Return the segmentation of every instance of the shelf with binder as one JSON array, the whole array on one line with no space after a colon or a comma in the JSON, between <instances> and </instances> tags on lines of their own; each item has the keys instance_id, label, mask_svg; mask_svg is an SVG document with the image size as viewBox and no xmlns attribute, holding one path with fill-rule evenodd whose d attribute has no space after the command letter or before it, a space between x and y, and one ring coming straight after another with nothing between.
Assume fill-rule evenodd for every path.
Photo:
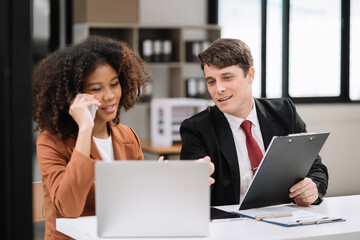
<instances>
[{"instance_id":1,"label":"shelf with binder","mask_svg":"<svg viewBox=\"0 0 360 240\"><path fill-rule=\"evenodd\" d=\"M202 98L204 99L209 98L207 90L207 86L204 77L191 77L186 79L186 85L185 83L186 93L186 97L195 98Z\"/></svg>"},{"instance_id":2,"label":"shelf with binder","mask_svg":"<svg viewBox=\"0 0 360 240\"><path fill-rule=\"evenodd\" d=\"M204 78L204 75L199 63L192 63L186 62L185 64L183 76L184 80L182 84L183 84L184 88L184 93L186 97L196 98L209 99L211 98L207 90L207 86L206 82Z\"/></svg>"},{"instance_id":3,"label":"shelf with binder","mask_svg":"<svg viewBox=\"0 0 360 240\"><path fill-rule=\"evenodd\" d=\"M208 25L206 26L194 26L186 28L182 33L183 37L182 45L183 49L182 53L184 54L183 57L184 67L182 68L183 72L183 82L182 84L184 93L183 94L187 97L203 99L211 99L207 91L206 81L205 83L204 75L197 57L198 54L206 50L210 45L213 41L221 37L221 32L219 26L215 25Z\"/></svg>"},{"instance_id":4,"label":"shelf with binder","mask_svg":"<svg viewBox=\"0 0 360 240\"><path fill-rule=\"evenodd\" d=\"M210 41L206 39L202 40L196 40L186 41L186 62L198 62L197 55L197 54L202 52L206 50L210 45Z\"/></svg>"},{"instance_id":5,"label":"shelf with binder","mask_svg":"<svg viewBox=\"0 0 360 240\"><path fill-rule=\"evenodd\" d=\"M152 62L157 63L180 62L180 51L179 47L180 41L180 29L169 28L165 28L139 27L139 53L147 62L152 63Z\"/></svg>"},{"instance_id":6,"label":"shelf with binder","mask_svg":"<svg viewBox=\"0 0 360 240\"><path fill-rule=\"evenodd\" d=\"M220 27L216 25L181 26L147 26L137 24L103 23L85 22L83 23L76 23L73 27L73 42L75 43L80 41L89 35L93 34L105 36L113 38L127 42L131 48L138 52L142 56L146 59L150 53L151 56L149 63L156 62L186 62L186 45L193 42L195 46L199 46L194 48L194 55L204 50L211 42L220 37Z\"/></svg>"}]
</instances>

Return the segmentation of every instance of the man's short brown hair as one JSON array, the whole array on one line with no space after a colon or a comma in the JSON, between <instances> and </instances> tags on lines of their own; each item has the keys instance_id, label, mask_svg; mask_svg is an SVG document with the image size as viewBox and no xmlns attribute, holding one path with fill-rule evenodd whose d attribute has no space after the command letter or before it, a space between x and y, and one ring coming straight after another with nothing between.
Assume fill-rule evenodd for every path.
<instances>
[{"instance_id":1,"label":"man's short brown hair","mask_svg":"<svg viewBox=\"0 0 360 240\"><path fill-rule=\"evenodd\" d=\"M223 68L235 65L239 66L244 72L246 77L249 68L253 66L253 58L249 47L245 43L240 40L236 39L220 38L213 42L208 49L207 49L202 53L198 54L198 58L201 64L201 67L204 71L204 65L211 65L216 67L220 69Z\"/></svg>"}]
</instances>

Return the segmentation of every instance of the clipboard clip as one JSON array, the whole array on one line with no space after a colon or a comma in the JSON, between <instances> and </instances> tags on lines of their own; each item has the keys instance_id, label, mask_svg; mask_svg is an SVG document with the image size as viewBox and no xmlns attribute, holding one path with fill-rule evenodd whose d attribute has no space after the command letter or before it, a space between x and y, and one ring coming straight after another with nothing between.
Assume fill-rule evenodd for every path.
<instances>
[{"instance_id":1,"label":"clipboard clip","mask_svg":"<svg viewBox=\"0 0 360 240\"><path fill-rule=\"evenodd\" d=\"M324 218L308 220L297 220L296 222L302 225L319 224L326 223L330 223L334 221L341 221L345 220L341 218L336 218L324 217Z\"/></svg>"}]
</instances>

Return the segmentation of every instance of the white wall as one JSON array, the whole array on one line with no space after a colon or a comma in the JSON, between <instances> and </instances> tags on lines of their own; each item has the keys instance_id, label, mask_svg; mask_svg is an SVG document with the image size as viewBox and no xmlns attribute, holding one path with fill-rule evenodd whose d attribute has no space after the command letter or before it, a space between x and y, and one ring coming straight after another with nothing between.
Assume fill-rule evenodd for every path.
<instances>
[{"instance_id":1,"label":"white wall","mask_svg":"<svg viewBox=\"0 0 360 240\"><path fill-rule=\"evenodd\" d=\"M142 25L184 25L202 25L206 24L207 20L207 0L139 0L139 23Z\"/></svg>"},{"instance_id":2,"label":"white wall","mask_svg":"<svg viewBox=\"0 0 360 240\"><path fill-rule=\"evenodd\" d=\"M360 194L360 104L296 104L298 112L307 125L308 132L331 132L328 139L320 153L324 164L328 167L329 175L329 186L327 196L349 195L356 194Z\"/></svg>"}]
</instances>

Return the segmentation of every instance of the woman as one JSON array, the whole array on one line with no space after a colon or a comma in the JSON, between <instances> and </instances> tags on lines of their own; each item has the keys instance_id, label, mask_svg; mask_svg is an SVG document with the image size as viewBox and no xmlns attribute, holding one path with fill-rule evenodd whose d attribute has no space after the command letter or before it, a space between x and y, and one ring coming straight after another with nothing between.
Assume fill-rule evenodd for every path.
<instances>
[{"instance_id":1,"label":"woman","mask_svg":"<svg viewBox=\"0 0 360 240\"><path fill-rule=\"evenodd\" d=\"M117 160L144 160L139 139L134 130L129 127L119 124L121 107L127 110L134 106L136 102L146 84L145 79L150 77L144 68L144 61L123 43L118 41L96 36L90 36L84 42L66 49L56 51L40 62L34 72L33 81L33 109L34 119L37 124L36 129L41 131L37 139L37 152L39 167L43 183L46 218L45 239L68 239L68 237L56 231L56 218L95 215L94 178L94 163L98 160L110 161ZM97 110L94 120L88 110L89 106L96 106Z\"/></svg>"}]
</instances>

